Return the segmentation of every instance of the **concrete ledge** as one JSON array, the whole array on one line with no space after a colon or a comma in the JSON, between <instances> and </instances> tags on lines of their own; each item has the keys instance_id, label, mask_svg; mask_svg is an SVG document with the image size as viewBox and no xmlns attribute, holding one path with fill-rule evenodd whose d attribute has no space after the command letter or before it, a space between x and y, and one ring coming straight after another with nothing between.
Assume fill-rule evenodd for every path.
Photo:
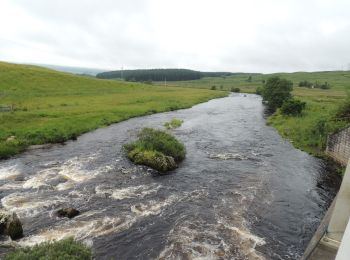
<instances>
[{"instance_id":1,"label":"concrete ledge","mask_svg":"<svg viewBox=\"0 0 350 260\"><path fill-rule=\"evenodd\" d=\"M333 251L335 250L326 251L327 247L323 245L320 244L320 242L326 233L328 225L330 221L331 216L333 212L337 197L338 196L336 196L330 206L322 220L319 226L314 235L310 241L302 257L301 256L301 260L314 259L318 259L313 256L313 255L317 255L317 256L324 251L328 255L332 255L335 259L336 249L334 253ZM331 258L323 258L326 259L333 259Z\"/></svg>"},{"instance_id":2,"label":"concrete ledge","mask_svg":"<svg viewBox=\"0 0 350 260\"><path fill-rule=\"evenodd\" d=\"M333 239L329 238L327 234L325 234L322 238L319 243L325 246L333 249L337 251L339 249L341 242Z\"/></svg>"}]
</instances>

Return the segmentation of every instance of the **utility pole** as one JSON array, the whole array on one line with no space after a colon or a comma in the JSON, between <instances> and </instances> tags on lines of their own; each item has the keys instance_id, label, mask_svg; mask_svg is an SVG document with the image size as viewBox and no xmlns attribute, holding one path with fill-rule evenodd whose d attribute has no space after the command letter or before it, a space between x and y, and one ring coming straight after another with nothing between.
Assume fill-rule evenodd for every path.
<instances>
[{"instance_id":1,"label":"utility pole","mask_svg":"<svg viewBox=\"0 0 350 260\"><path fill-rule=\"evenodd\" d=\"M121 68L121 80L123 80L123 65Z\"/></svg>"},{"instance_id":2,"label":"utility pole","mask_svg":"<svg viewBox=\"0 0 350 260\"><path fill-rule=\"evenodd\" d=\"M166 78L165 76L164 84L165 88L167 85Z\"/></svg>"}]
</instances>

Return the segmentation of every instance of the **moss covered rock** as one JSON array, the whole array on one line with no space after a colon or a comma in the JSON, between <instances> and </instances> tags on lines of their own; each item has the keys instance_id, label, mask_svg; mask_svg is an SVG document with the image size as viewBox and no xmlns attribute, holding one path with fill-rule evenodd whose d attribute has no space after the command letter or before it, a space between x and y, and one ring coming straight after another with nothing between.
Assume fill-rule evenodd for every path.
<instances>
[{"instance_id":1,"label":"moss covered rock","mask_svg":"<svg viewBox=\"0 0 350 260\"><path fill-rule=\"evenodd\" d=\"M9 236L14 240L23 237L23 231L22 224L18 217L16 213L6 212L8 211L1 210L0 213L0 234Z\"/></svg>"},{"instance_id":2,"label":"moss covered rock","mask_svg":"<svg viewBox=\"0 0 350 260\"><path fill-rule=\"evenodd\" d=\"M136 148L128 153L128 156L134 163L148 166L160 172L165 172L177 168L177 165L173 157L164 155L163 153L155 151L143 151L139 149Z\"/></svg>"}]
</instances>

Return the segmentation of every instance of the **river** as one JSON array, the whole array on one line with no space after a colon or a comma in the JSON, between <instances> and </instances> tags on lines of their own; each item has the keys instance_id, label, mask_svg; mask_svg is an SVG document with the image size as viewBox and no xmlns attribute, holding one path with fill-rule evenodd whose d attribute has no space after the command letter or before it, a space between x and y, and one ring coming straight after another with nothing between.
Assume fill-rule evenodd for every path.
<instances>
[{"instance_id":1,"label":"river","mask_svg":"<svg viewBox=\"0 0 350 260\"><path fill-rule=\"evenodd\" d=\"M340 180L325 162L296 149L288 142L282 139L274 129L266 125L261 97L254 95L233 94L229 97L213 100L187 109L135 118L82 135L75 141L70 141L63 145L52 145L38 149L32 149L12 159L0 161L0 195L2 208L17 212L24 225L25 236L15 243L2 238L0 251L5 252L10 245L30 246L43 241L73 236L91 246L97 259L297 259L302 253L339 187ZM186 145L187 156L178 169L167 175L159 176L146 167L132 165L123 154L122 145L136 138L137 131L145 127L163 128L163 124L175 117L184 120L183 126L171 132ZM80 215L72 219L63 219L56 216L54 211L63 207L73 207L81 211Z\"/></svg>"}]
</instances>

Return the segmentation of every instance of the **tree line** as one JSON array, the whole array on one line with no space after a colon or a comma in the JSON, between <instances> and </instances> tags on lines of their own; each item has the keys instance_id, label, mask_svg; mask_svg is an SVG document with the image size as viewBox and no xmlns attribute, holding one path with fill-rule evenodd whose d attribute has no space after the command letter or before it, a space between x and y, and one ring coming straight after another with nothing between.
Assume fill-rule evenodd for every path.
<instances>
[{"instance_id":1,"label":"tree line","mask_svg":"<svg viewBox=\"0 0 350 260\"><path fill-rule=\"evenodd\" d=\"M122 79L128 81L173 81L190 80L194 80L199 79L203 77L218 77L229 76L233 74L229 72L203 72L185 69L140 69L138 70L119 70L100 73L96 75L97 78L106 79Z\"/></svg>"}]
</instances>

